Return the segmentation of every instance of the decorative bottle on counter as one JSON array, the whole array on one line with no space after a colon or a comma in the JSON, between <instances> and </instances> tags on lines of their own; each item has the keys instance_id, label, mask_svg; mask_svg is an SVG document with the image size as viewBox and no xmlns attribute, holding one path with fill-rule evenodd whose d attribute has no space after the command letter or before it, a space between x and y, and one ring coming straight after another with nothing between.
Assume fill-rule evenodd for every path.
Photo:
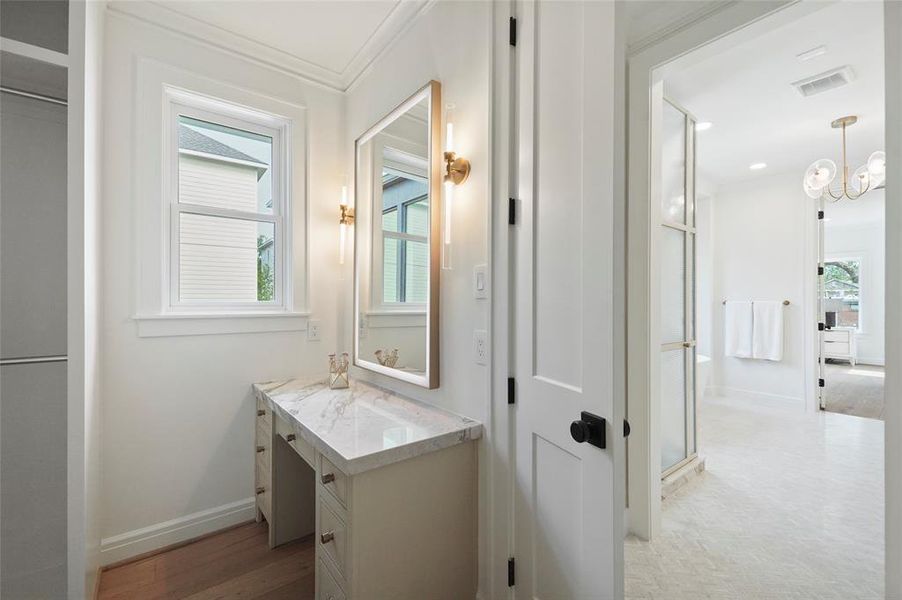
<instances>
[{"instance_id":1,"label":"decorative bottle on counter","mask_svg":"<svg viewBox=\"0 0 902 600\"><path fill-rule=\"evenodd\" d=\"M337 357L336 354L329 354L329 385L331 389L341 389L349 387L349 378L348 373L349 361L349 357L348 353L342 353L341 357Z\"/></svg>"}]
</instances>

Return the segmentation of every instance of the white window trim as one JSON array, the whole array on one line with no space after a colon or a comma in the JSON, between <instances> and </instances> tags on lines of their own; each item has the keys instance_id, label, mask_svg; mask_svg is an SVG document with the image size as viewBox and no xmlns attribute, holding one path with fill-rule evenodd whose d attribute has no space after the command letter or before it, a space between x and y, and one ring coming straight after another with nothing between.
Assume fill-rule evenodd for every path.
<instances>
[{"instance_id":1,"label":"white window trim","mask_svg":"<svg viewBox=\"0 0 902 600\"><path fill-rule=\"evenodd\" d=\"M290 221L291 209L286 200L291 186L288 162L290 151L287 140L290 136L290 123L284 119L201 97L179 90L168 88L165 92L166 101L166 118L169 124L168 139L164 136L164 146L169 157L163 172L164 188L167 192L164 222L169 222L166 250L168 254L166 278L169 291L169 302L166 312L175 314L202 313L284 312L291 303L291 237L290 228L284 227L285 220ZM201 301L181 300L179 284L179 220L182 213L236 218L272 223L274 227L275 247L274 300L267 302ZM245 212L184 203L179 202L179 163L178 116L184 116L268 136L272 139L273 199L272 214Z\"/></svg>"},{"instance_id":2,"label":"white window trim","mask_svg":"<svg viewBox=\"0 0 902 600\"><path fill-rule=\"evenodd\" d=\"M132 315L140 337L306 330L308 317L309 248L306 161L306 108L302 105L269 96L146 58L138 58L136 68L135 119L132 136L134 146L132 187L133 227L135 244L133 276L134 290ZM169 293L170 181L167 151L172 134L170 104L174 101L183 103L186 98L199 107L221 114L223 108L237 120L253 120L282 131L281 144L285 155L283 175L286 207L283 216L283 247L284 291L281 306L222 306L171 310Z\"/></svg>"}]
</instances>

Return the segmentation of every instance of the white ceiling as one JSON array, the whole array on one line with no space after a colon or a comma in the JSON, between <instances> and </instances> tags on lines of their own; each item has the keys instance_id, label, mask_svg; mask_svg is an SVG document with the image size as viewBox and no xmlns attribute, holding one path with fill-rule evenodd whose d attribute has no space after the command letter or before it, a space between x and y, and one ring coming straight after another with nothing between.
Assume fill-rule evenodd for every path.
<instances>
[{"instance_id":1,"label":"white ceiling","mask_svg":"<svg viewBox=\"0 0 902 600\"><path fill-rule=\"evenodd\" d=\"M884 148L883 3L873 1L828 3L821 9L668 76L665 82L666 94L687 109L700 121L711 121L714 127L697 135L698 174L716 185L761 177L777 172L798 171L800 184L805 167L816 159L826 157L840 162L840 132L830 128L830 122L839 116L854 114L859 116L859 123L848 129L849 160L853 169L863 162L872 151ZM856 75L852 84L809 97L802 97L790 84L795 81L849 64ZM821 45L827 46L827 54L802 62L796 55ZM750 172L749 164L765 162L769 168Z\"/></svg>"},{"instance_id":2,"label":"white ceiling","mask_svg":"<svg viewBox=\"0 0 902 600\"><path fill-rule=\"evenodd\" d=\"M429 0L231 0L223 2L172 0L146 2L113 1L109 5L112 11L130 14L173 30L289 70L338 90L346 90L368 66L429 4Z\"/></svg>"}]
</instances>

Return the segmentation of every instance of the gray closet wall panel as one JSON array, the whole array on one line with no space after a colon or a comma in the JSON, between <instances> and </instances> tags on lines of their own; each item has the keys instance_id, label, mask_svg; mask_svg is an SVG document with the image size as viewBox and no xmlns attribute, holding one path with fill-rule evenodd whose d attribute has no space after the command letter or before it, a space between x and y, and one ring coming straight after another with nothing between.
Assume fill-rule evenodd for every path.
<instances>
[{"instance_id":1,"label":"gray closet wall panel","mask_svg":"<svg viewBox=\"0 0 902 600\"><path fill-rule=\"evenodd\" d=\"M2 278L0 289L0 359L66 354L67 315L66 310L67 272L66 107L4 93L0 97L0 230L0 271Z\"/></svg>"},{"instance_id":2,"label":"gray closet wall panel","mask_svg":"<svg viewBox=\"0 0 902 600\"><path fill-rule=\"evenodd\" d=\"M67 54L68 50L68 2L64 0L1 0L0 5L0 36Z\"/></svg>"},{"instance_id":3,"label":"gray closet wall panel","mask_svg":"<svg viewBox=\"0 0 902 600\"><path fill-rule=\"evenodd\" d=\"M34 598L65 598L67 594L67 529L66 512L67 468L66 457L67 443L66 410L67 364L61 363L0 366L0 492L0 599Z\"/></svg>"}]
</instances>

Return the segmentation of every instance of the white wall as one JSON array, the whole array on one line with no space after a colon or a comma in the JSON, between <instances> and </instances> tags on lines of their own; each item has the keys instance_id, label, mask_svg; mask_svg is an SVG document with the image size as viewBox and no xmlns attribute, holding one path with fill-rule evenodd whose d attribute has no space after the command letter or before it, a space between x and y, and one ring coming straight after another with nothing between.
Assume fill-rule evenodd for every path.
<instances>
[{"instance_id":1,"label":"white wall","mask_svg":"<svg viewBox=\"0 0 902 600\"><path fill-rule=\"evenodd\" d=\"M697 350L699 354L710 357L716 351L713 347L713 320L716 307L714 295L713 267L714 263L714 233L713 229L714 207L716 200L711 192L702 193L699 188L696 200L696 334Z\"/></svg>"},{"instance_id":2,"label":"white wall","mask_svg":"<svg viewBox=\"0 0 902 600\"><path fill-rule=\"evenodd\" d=\"M884 190L875 190L856 202L840 207L840 203L826 207L825 216L831 219L825 226L825 259L861 258L860 330L856 335L858 361L867 364L884 365L884 339L885 313L884 306L885 284L885 229L883 217ZM856 218L858 212L862 218Z\"/></svg>"},{"instance_id":3,"label":"white wall","mask_svg":"<svg viewBox=\"0 0 902 600\"><path fill-rule=\"evenodd\" d=\"M253 403L250 390L251 383L323 371L327 368L327 354L337 349L338 245L337 206L346 165L339 161L346 153L342 94L290 75L132 18L114 6L108 11L105 53L105 143L103 224L103 377L102 560L106 563L253 518ZM294 181L295 189L308 191L309 235L309 310L321 323L321 342L307 342L305 331L139 338L135 321L134 266L136 214L135 165L136 132L136 63L146 58L214 81L307 107L307 181Z\"/></svg>"},{"instance_id":4,"label":"white wall","mask_svg":"<svg viewBox=\"0 0 902 600\"><path fill-rule=\"evenodd\" d=\"M744 182L719 187L713 205L713 336L713 384L722 392L745 393L800 409L804 408L806 386L805 379L805 277L810 275L810 269L806 270L806 261L811 252L805 245L816 243L805 234L814 221L816 206L802 192L797 172L755 176ZM780 362L725 357L723 350L723 300L785 300L792 302L784 311L784 359Z\"/></svg>"},{"instance_id":5,"label":"white wall","mask_svg":"<svg viewBox=\"0 0 902 600\"><path fill-rule=\"evenodd\" d=\"M443 104L454 103L454 138L458 153L470 159L472 170L468 181L455 190L452 238L453 269L441 271L441 387L430 391L357 369L352 374L479 420L489 428L490 404L488 368L473 363L473 329L488 329L489 301L474 299L472 284L474 266L488 263L489 215L491 210L490 173L492 9L491 3L437 2L379 58L349 92L347 108L347 143L352 150L354 139L431 79L441 81ZM480 590L488 590L487 546L490 524L486 521L488 497L488 450L491 443L489 430L480 442L479 465L480 475ZM351 348L352 296L351 277L348 273L344 290L344 343ZM353 174L353 155L346 159L346 171Z\"/></svg>"}]
</instances>

